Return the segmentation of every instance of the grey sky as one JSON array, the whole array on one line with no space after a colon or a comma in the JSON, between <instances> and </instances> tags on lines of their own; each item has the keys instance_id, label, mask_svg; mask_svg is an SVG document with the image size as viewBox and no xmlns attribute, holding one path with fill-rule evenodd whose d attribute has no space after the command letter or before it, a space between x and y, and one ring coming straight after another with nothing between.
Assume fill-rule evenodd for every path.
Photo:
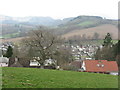
<instances>
[{"instance_id":1,"label":"grey sky","mask_svg":"<svg viewBox=\"0 0 120 90\"><path fill-rule=\"evenodd\" d=\"M49 16L56 19L56 18L60 18L60 19L68 17L73 17L81 15L89 15L100 16L113 19L117 19L118 17L118 1L120 0L0 0L0 14L5 15L17 17L34 16Z\"/></svg>"}]
</instances>

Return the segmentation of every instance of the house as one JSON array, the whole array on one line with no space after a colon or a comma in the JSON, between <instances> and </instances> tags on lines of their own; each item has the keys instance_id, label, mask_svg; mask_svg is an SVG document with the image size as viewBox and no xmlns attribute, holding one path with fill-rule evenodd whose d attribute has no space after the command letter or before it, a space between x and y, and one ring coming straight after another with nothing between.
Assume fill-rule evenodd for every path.
<instances>
[{"instance_id":1,"label":"house","mask_svg":"<svg viewBox=\"0 0 120 90\"><path fill-rule=\"evenodd\" d=\"M0 57L0 67L7 67L8 65L9 59L6 57L2 57L4 56Z\"/></svg>"},{"instance_id":2,"label":"house","mask_svg":"<svg viewBox=\"0 0 120 90\"><path fill-rule=\"evenodd\" d=\"M44 63L45 66L54 65L56 65L57 61L53 59L46 59Z\"/></svg>"},{"instance_id":3,"label":"house","mask_svg":"<svg viewBox=\"0 0 120 90\"><path fill-rule=\"evenodd\" d=\"M38 61L34 60L30 60L30 67L40 67L40 65Z\"/></svg>"},{"instance_id":4,"label":"house","mask_svg":"<svg viewBox=\"0 0 120 90\"><path fill-rule=\"evenodd\" d=\"M99 60L84 60L82 63L81 71L88 72L101 73L109 74L114 75L118 75L118 69L117 62L115 61Z\"/></svg>"},{"instance_id":5,"label":"house","mask_svg":"<svg viewBox=\"0 0 120 90\"><path fill-rule=\"evenodd\" d=\"M44 68L47 69L55 69L56 67L56 63L57 61L53 59L46 59L44 63ZM40 68L40 63L38 61L34 60L30 60L30 67L39 68Z\"/></svg>"}]
</instances>

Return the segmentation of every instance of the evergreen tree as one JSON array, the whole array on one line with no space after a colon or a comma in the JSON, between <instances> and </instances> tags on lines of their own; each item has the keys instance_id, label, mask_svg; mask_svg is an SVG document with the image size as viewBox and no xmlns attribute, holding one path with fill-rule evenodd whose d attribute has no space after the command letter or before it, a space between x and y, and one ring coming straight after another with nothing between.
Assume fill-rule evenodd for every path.
<instances>
[{"instance_id":1,"label":"evergreen tree","mask_svg":"<svg viewBox=\"0 0 120 90\"><path fill-rule=\"evenodd\" d=\"M118 40L118 41L113 47L115 55L116 55L120 54L120 40Z\"/></svg>"},{"instance_id":2,"label":"evergreen tree","mask_svg":"<svg viewBox=\"0 0 120 90\"><path fill-rule=\"evenodd\" d=\"M8 58L12 56L13 54L13 48L10 46L9 45L5 56Z\"/></svg>"},{"instance_id":3,"label":"evergreen tree","mask_svg":"<svg viewBox=\"0 0 120 90\"><path fill-rule=\"evenodd\" d=\"M118 63L119 74L120 76L120 40L118 40L118 44L117 42L115 49L116 57L117 65Z\"/></svg>"},{"instance_id":4,"label":"evergreen tree","mask_svg":"<svg viewBox=\"0 0 120 90\"><path fill-rule=\"evenodd\" d=\"M109 61L115 61L115 58L116 58L116 53L117 53L117 45L113 45L112 40L110 33L107 33L107 35L105 37L103 45L104 47L101 50L97 50L97 52L95 56L96 59L100 59L100 60L109 60ZM113 46L111 47L111 45ZM116 48L115 48L116 47ZM116 49L116 50L115 50Z\"/></svg>"},{"instance_id":5,"label":"evergreen tree","mask_svg":"<svg viewBox=\"0 0 120 90\"><path fill-rule=\"evenodd\" d=\"M108 34L106 35L104 41L103 46L107 46L112 45L112 39L110 33L106 33Z\"/></svg>"},{"instance_id":6,"label":"evergreen tree","mask_svg":"<svg viewBox=\"0 0 120 90\"><path fill-rule=\"evenodd\" d=\"M120 54L120 40L118 40L118 45L117 46L118 48L117 51L118 49L117 54Z\"/></svg>"}]
</instances>

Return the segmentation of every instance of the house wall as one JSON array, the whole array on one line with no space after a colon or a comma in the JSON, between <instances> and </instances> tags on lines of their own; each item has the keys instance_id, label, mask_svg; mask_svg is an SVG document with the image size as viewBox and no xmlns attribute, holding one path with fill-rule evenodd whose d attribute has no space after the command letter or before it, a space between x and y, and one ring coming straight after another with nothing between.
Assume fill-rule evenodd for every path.
<instances>
[{"instance_id":1,"label":"house wall","mask_svg":"<svg viewBox=\"0 0 120 90\"><path fill-rule=\"evenodd\" d=\"M8 64L6 63L0 63L0 67L8 67Z\"/></svg>"},{"instance_id":2,"label":"house wall","mask_svg":"<svg viewBox=\"0 0 120 90\"><path fill-rule=\"evenodd\" d=\"M118 75L118 72L110 72L111 75Z\"/></svg>"},{"instance_id":3,"label":"house wall","mask_svg":"<svg viewBox=\"0 0 120 90\"><path fill-rule=\"evenodd\" d=\"M35 61L30 61L30 66L40 66L39 62Z\"/></svg>"},{"instance_id":4,"label":"house wall","mask_svg":"<svg viewBox=\"0 0 120 90\"><path fill-rule=\"evenodd\" d=\"M0 63L8 63L9 61L10 60L6 57L0 57Z\"/></svg>"},{"instance_id":5,"label":"house wall","mask_svg":"<svg viewBox=\"0 0 120 90\"><path fill-rule=\"evenodd\" d=\"M83 61L81 69L82 67L83 71L86 71L85 62Z\"/></svg>"},{"instance_id":6,"label":"house wall","mask_svg":"<svg viewBox=\"0 0 120 90\"><path fill-rule=\"evenodd\" d=\"M0 67L8 67L8 65L9 59L6 57L0 57Z\"/></svg>"}]
</instances>

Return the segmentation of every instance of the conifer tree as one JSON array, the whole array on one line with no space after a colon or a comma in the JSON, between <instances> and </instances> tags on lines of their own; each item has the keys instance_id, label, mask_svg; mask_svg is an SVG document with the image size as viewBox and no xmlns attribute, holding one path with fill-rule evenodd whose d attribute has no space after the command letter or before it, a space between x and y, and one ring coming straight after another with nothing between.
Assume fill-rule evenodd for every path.
<instances>
[{"instance_id":1,"label":"conifer tree","mask_svg":"<svg viewBox=\"0 0 120 90\"><path fill-rule=\"evenodd\" d=\"M10 46L9 45L5 56L8 57L6 58L12 57L13 53L13 48Z\"/></svg>"},{"instance_id":2,"label":"conifer tree","mask_svg":"<svg viewBox=\"0 0 120 90\"><path fill-rule=\"evenodd\" d=\"M108 34L106 35L103 43L103 46L107 46L112 45L112 39L110 33L106 33Z\"/></svg>"}]
</instances>

